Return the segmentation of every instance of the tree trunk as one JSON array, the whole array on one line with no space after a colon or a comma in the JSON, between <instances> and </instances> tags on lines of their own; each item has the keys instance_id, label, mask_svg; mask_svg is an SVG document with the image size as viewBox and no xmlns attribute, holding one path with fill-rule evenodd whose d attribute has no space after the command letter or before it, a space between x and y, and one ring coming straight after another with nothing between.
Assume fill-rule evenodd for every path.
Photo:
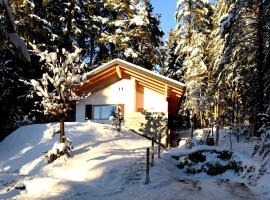
<instances>
[{"instance_id":1,"label":"tree trunk","mask_svg":"<svg viewBox=\"0 0 270 200\"><path fill-rule=\"evenodd\" d=\"M214 110L215 110L214 120L216 125L216 129L215 142L215 146L218 146L219 138L219 134L220 122L220 118L219 113L220 115L219 108L219 91L217 91L215 102L215 106Z\"/></svg>"},{"instance_id":2,"label":"tree trunk","mask_svg":"<svg viewBox=\"0 0 270 200\"><path fill-rule=\"evenodd\" d=\"M74 8L75 6L74 1L69 1L70 5L69 6L69 10L66 17L68 21L67 22L67 31L65 37L65 42L67 45L66 47L69 52L73 51L72 50L72 41L71 37L72 27L72 21L74 16L72 15L74 15L73 11L74 13Z\"/></svg>"},{"instance_id":3,"label":"tree trunk","mask_svg":"<svg viewBox=\"0 0 270 200\"><path fill-rule=\"evenodd\" d=\"M218 146L219 136L219 125L217 125L216 128L215 143L215 146Z\"/></svg>"},{"instance_id":4,"label":"tree trunk","mask_svg":"<svg viewBox=\"0 0 270 200\"><path fill-rule=\"evenodd\" d=\"M193 109L192 109L190 117L192 118L190 118L191 128L191 138L193 138L194 126L194 118Z\"/></svg>"},{"instance_id":5,"label":"tree trunk","mask_svg":"<svg viewBox=\"0 0 270 200\"><path fill-rule=\"evenodd\" d=\"M189 16L188 17L188 34L187 32L188 36L188 43L190 47L191 43L191 39L192 35L191 30L192 16L191 17L192 13L191 15L192 11L191 13L192 9L192 4L191 0L189 0L188 5Z\"/></svg>"},{"instance_id":6,"label":"tree trunk","mask_svg":"<svg viewBox=\"0 0 270 200\"><path fill-rule=\"evenodd\" d=\"M64 121L65 121L63 117L60 119L60 143L64 143L65 142L64 138L65 134L64 129Z\"/></svg>"},{"instance_id":7,"label":"tree trunk","mask_svg":"<svg viewBox=\"0 0 270 200\"><path fill-rule=\"evenodd\" d=\"M258 114L263 112L264 106L263 108L264 101L264 97L263 90L264 92L263 73L263 66L264 54L263 49L264 51L263 42L263 33L262 14L263 7L262 2L262 0L257 0L257 39L258 43L257 58L257 78L256 82L258 85L256 95L255 117L255 128L256 134L259 129L261 125L261 121L259 119Z\"/></svg>"}]
</instances>

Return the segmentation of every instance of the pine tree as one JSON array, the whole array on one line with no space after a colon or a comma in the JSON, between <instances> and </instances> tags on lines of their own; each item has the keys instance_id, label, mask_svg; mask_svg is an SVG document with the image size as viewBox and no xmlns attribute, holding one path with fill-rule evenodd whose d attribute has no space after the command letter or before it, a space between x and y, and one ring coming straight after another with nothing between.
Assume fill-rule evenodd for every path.
<instances>
[{"instance_id":1,"label":"pine tree","mask_svg":"<svg viewBox=\"0 0 270 200\"><path fill-rule=\"evenodd\" d=\"M265 103L265 107L269 106L270 98L270 67L269 69L270 63L270 45L269 47L270 41L270 2L268 1L263 1L263 21L264 39L264 57L265 55L263 72L264 76L264 85Z\"/></svg>"},{"instance_id":2,"label":"pine tree","mask_svg":"<svg viewBox=\"0 0 270 200\"><path fill-rule=\"evenodd\" d=\"M28 69L30 58L27 48L23 39L19 36L17 26L15 26L15 22L14 13L12 8L6 0L2 0L0 3L0 71L0 91L1 89L0 102L2 106L0 110L0 127L1 131L0 140L1 140L9 133L22 124L26 122L27 114L27 110L29 110L28 101L23 98L25 94L24 85L18 80L23 76L27 74L26 72ZM20 104L23 100L27 105ZM22 1L17 1L20 3Z\"/></svg>"},{"instance_id":3,"label":"pine tree","mask_svg":"<svg viewBox=\"0 0 270 200\"><path fill-rule=\"evenodd\" d=\"M118 57L140 65L144 67L149 69L153 69L154 65L159 63L159 51L158 47L162 44L161 39L163 33L159 27L159 21L158 17L154 16L152 12L153 9L149 1L133 0L122 1L116 0L107 0L104 6L108 9L107 13L109 13L107 26L101 34L100 40L101 44L105 45L108 50L107 60Z\"/></svg>"},{"instance_id":4,"label":"pine tree","mask_svg":"<svg viewBox=\"0 0 270 200\"><path fill-rule=\"evenodd\" d=\"M246 119L253 123L255 131L260 127L259 123L258 114L263 112L263 64L264 57L263 36L263 23L262 19L263 15L263 6L262 1L259 0L255 2L247 0L239 0L239 1L230 2L231 8L226 18L223 19L222 24L222 33L225 38L225 44L223 56L220 67L221 74L223 73L222 77L226 77L230 96L228 99L231 111L231 117L230 121L234 124L242 122L242 120Z\"/></svg>"},{"instance_id":5,"label":"pine tree","mask_svg":"<svg viewBox=\"0 0 270 200\"><path fill-rule=\"evenodd\" d=\"M109 52L105 51L104 45L99 43L99 38L101 37L101 33L104 31L105 25L109 20L108 16L109 16L108 10L104 6L104 2L100 1L92 0L88 1L78 0L78 5L81 9L80 15L78 19L78 26L81 30L81 35L78 39L78 44L81 49L83 49L83 53L82 57L87 64L89 71L102 63L100 62L107 57L108 53Z\"/></svg>"},{"instance_id":6,"label":"pine tree","mask_svg":"<svg viewBox=\"0 0 270 200\"><path fill-rule=\"evenodd\" d=\"M206 55L205 46L207 46L208 38L210 32L211 24L212 7L205 1L185 0L179 0L177 6L176 18L177 20L177 27L178 45L176 51L180 58L184 55L184 59L183 66L184 75L183 79L187 86L187 98L185 102L185 108L191 111L200 117L201 124L202 124L203 112L205 106L207 102L206 96L207 82L207 64L204 59Z\"/></svg>"},{"instance_id":7,"label":"pine tree","mask_svg":"<svg viewBox=\"0 0 270 200\"><path fill-rule=\"evenodd\" d=\"M176 35L175 30L171 30L169 33L169 37L165 44L165 45L162 51L164 52L163 55L163 63L161 67L161 74L165 76L169 77L178 81L182 81L183 71L182 72L183 62L184 58L177 55L175 52L177 45L177 39Z\"/></svg>"},{"instance_id":8,"label":"pine tree","mask_svg":"<svg viewBox=\"0 0 270 200\"><path fill-rule=\"evenodd\" d=\"M7 41L10 45L11 43L18 51L22 58L27 59L25 60L30 61L30 57L28 51L28 50L24 42L17 33L16 25L15 24L15 20L12 12L9 5L8 4L7 0L1 0L0 3L0 8L1 14L0 16L4 16L0 18L0 34L1 46L6 45L7 45Z\"/></svg>"},{"instance_id":9,"label":"pine tree","mask_svg":"<svg viewBox=\"0 0 270 200\"><path fill-rule=\"evenodd\" d=\"M206 62L208 63L207 78L207 101L212 103L208 104L206 108L206 116L208 123L208 125L212 126L216 126L216 132L215 145L218 145L219 137L219 128L222 124L224 117L224 110L222 113L220 108L227 108L225 99L227 96L226 85L224 81L220 80L220 78L216 73L218 69L220 64L224 46L224 40L221 36L220 31L220 22L227 13L228 11L228 7L224 0L222 0L217 3L213 5L213 12L212 29L208 39L208 43L206 47Z\"/></svg>"},{"instance_id":10,"label":"pine tree","mask_svg":"<svg viewBox=\"0 0 270 200\"><path fill-rule=\"evenodd\" d=\"M134 59L133 62L138 64L139 65L151 70L154 69L155 65L159 64L159 66L161 61L160 59L161 55L160 53L160 49L163 44L162 37L164 34L160 27L160 22L159 18L160 16L155 15L153 12L153 7L150 2L150 0L144 0L143 9L145 6L146 17L147 23L141 27L141 36L138 37L142 39L137 41L140 44L139 55L138 59Z\"/></svg>"}]
</instances>

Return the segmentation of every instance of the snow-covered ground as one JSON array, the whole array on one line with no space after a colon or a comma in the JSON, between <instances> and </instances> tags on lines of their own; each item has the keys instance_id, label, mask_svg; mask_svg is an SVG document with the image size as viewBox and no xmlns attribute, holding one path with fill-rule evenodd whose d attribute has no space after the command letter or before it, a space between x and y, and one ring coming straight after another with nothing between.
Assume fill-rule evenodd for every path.
<instances>
[{"instance_id":1,"label":"snow-covered ground","mask_svg":"<svg viewBox=\"0 0 270 200\"><path fill-rule=\"evenodd\" d=\"M44 157L44 152L52 148L53 144L59 139L59 135L53 136L53 130L57 128L59 124L53 124L31 125L22 127L18 129L0 143L0 199L87 199L100 200L113 199L118 200L125 199L156 199L187 199L185 200L205 199L209 200L214 199L270 199L267 186L263 191L261 186L254 187L250 187L245 184L241 184L241 179L230 172L215 177L211 177L204 174L199 174L192 176L188 176L176 167L177 160L172 159L171 155L186 151L182 148L177 149L173 149L168 152L164 151L161 155L161 159L155 159L155 165L150 170L150 185L144 185L145 173L145 155L146 147L150 146L150 141L125 129L121 134L116 133L110 125L106 125L87 122L83 123L72 123L66 123L66 135L72 140L74 147L72 159L63 157L48 165ZM253 163L247 152L251 148L246 148L246 144L235 144L233 147L242 158ZM270 179L266 179L263 183L269 183ZM25 186L22 190L15 188L22 188Z\"/></svg>"}]
</instances>

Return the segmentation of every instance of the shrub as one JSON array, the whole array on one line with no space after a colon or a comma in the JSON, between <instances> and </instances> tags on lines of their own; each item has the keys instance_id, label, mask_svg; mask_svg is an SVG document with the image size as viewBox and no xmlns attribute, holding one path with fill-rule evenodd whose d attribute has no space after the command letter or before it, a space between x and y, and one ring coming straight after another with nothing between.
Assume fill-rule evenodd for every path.
<instances>
[{"instance_id":1,"label":"shrub","mask_svg":"<svg viewBox=\"0 0 270 200\"><path fill-rule=\"evenodd\" d=\"M71 140L68 138L64 137L64 143L60 143L56 142L51 150L49 150L45 156L45 159L46 157L48 163L52 163L54 161L58 158L64 155L68 156L66 157L71 157L71 151L73 148L71 144Z\"/></svg>"}]
</instances>

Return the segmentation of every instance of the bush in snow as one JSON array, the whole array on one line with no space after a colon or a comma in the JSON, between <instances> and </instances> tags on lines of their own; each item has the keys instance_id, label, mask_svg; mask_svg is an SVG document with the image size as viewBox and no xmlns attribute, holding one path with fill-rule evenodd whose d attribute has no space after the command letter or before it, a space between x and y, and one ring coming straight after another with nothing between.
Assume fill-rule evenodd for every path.
<instances>
[{"instance_id":1,"label":"bush in snow","mask_svg":"<svg viewBox=\"0 0 270 200\"><path fill-rule=\"evenodd\" d=\"M68 156L66 157L71 157L71 151L73 148L73 146L71 144L71 140L68 138L64 137L63 141L65 141L64 143L60 143L56 142L51 150L49 150L45 156L45 159L46 157L48 163L51 163L58 158L64 155Z\"/></svg>"},{"instance_id":2,"label":"bush in snow","mask_svg":"<svg viewBox=\"0 0 270 200\"><path fill-rule=\"evenodd\" d=\"M236 173L239 173L243 171L241 164L243 164L239 161L235 160L232 152L228 151L213 149L203 149L205 150L190 151L187 155L179 156L181 157L176 157L174 158L179 159L179 163L178 166L179 168L184 170L187 174L206 173L208 175L213 176L218 175L224 173L229 170L230 170Z\"/></svg>"}]
</instances>

